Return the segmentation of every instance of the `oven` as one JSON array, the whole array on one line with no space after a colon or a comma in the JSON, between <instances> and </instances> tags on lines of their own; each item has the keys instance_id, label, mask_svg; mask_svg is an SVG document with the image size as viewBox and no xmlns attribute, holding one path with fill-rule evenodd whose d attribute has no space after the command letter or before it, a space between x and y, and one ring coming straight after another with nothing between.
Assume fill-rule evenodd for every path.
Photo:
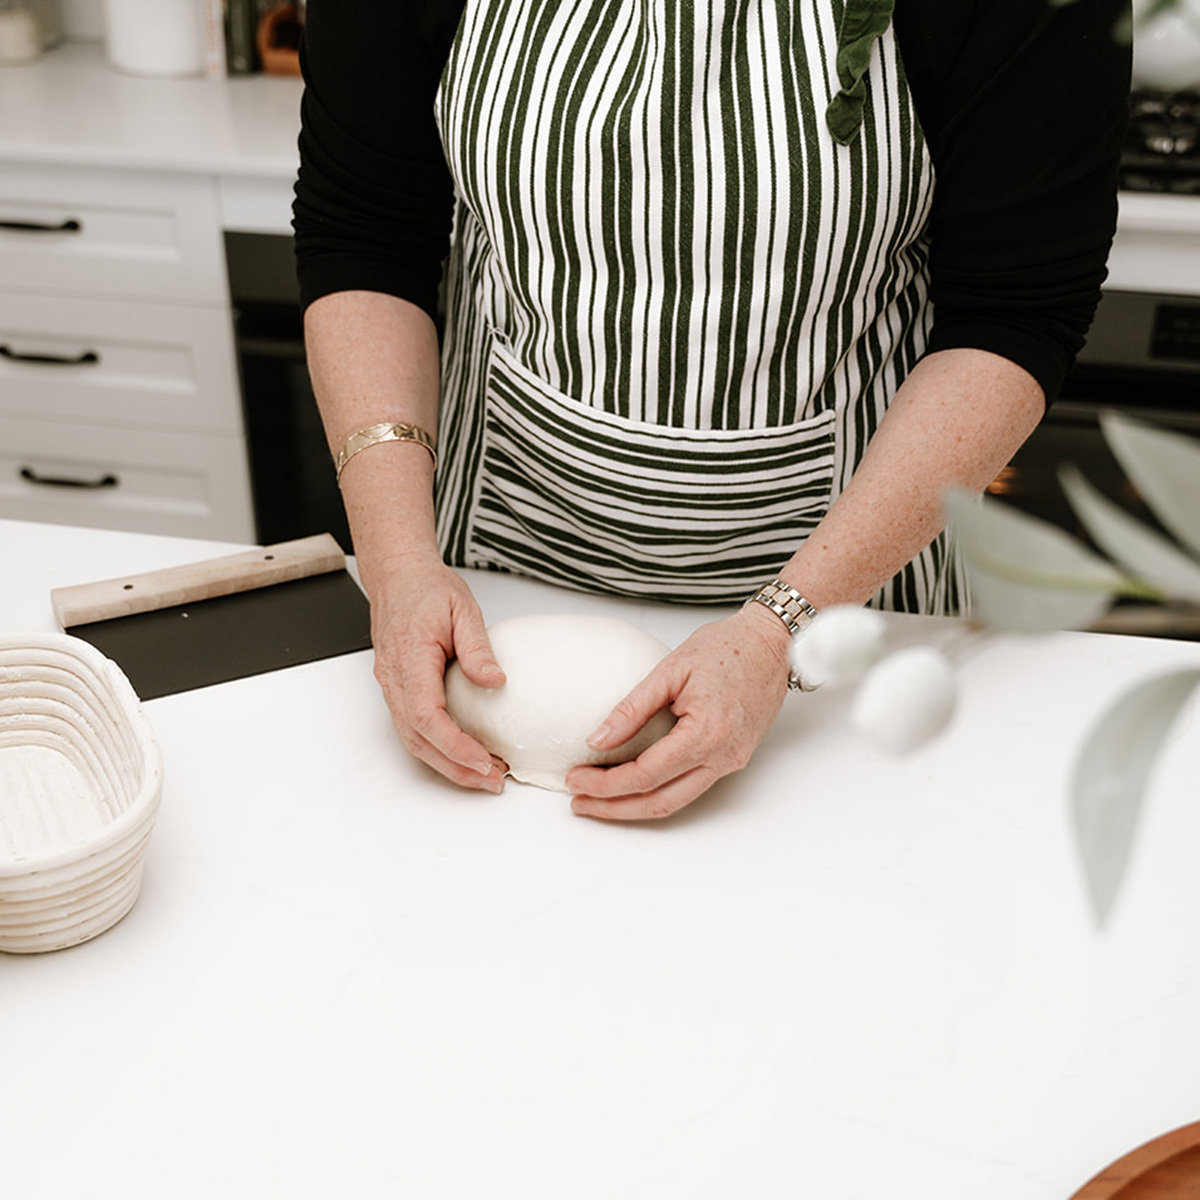
<instances>
[{"instance_id":1,"label":"oven","mask_svg":"<svg viewBox=\"0 0 1200 1200\"><path fill-rule=\"evenodd\" d=\"M1022 509L1049 520L1081 537L1085 536L1056 481L1059 465L1069 462L1079 466L1097 488L1143 519L1154 521L1110 453L1099 428L1098 416L1107 409L1200 438L1200 275L1196 297L1141 291L1105 290L1085 349L1043 422L989 489Z\"/></svg>"},{"instance_id":2,"label":"oven","mask_svg":"<svg viewBox=\"0 0 1200 1200\"><path fill-rule=\"evenodd\" d=\"M1200 95L1137 91L1132 98L1130 127L1122 162L1119 227L1109 262L1109 276L1086 346L1047 417L989 489L1016 506L1051 521L1087 541L1057 482L1059 465L1074 462L1098 489L1147 522L1157 524L1109 452L1098 425L1098 414L1110 409L1200 438ZM1146 612L1145 630L1189 637L1200 637L1200 620L1192 613L1151 620ZM1123 607L1106 626L1140 632L1139 617L1126 616Z\"/></svg>"},{"instance_id":3,"label":"oven","mask_svg":"<svg viewBox=\"0 0 1200 1200\"><path fill-rule=\"evenodd\" d=\"M353 550L334 469L307 370L291 237L286 235L234 233L224 235L249 459L257 542L263 545L324 532L331 533L347 553Z\"/></svg>"}]
</instances>

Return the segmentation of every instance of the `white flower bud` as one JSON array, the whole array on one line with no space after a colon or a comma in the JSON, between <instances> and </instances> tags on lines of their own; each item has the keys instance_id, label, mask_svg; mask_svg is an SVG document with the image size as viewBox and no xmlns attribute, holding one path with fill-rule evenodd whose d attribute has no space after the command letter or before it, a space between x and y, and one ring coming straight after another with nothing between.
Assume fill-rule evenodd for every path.
<instances>
[{"instance_id":1,"label":"white flower bud","mask_svg":"<svg viewBox=\"0 0 1200 1200\"><path fill-rule=\"evenodd\" d=\"M876 748L894 754L902 754L914 750L940 733L950 721L956 701L956 683L951 665L940 652L930 647L916 646L897 651L874 666L864 680L855 698L850 717L851 726Z\"/></svg>"},{"instance_id":2,"label":"white flower bud","mask_svg":"<svg viewBox=\"0 0 1200 1200\"><path fill-rule=\"evenodd\" d=\"M793 640L789 650L791 666L807 684L814 686L844 684L858 679L883 655L886 636L885 620L878 611L851 605L841 605L820 611L811 624Z\"/></svg>"}]
</instances>

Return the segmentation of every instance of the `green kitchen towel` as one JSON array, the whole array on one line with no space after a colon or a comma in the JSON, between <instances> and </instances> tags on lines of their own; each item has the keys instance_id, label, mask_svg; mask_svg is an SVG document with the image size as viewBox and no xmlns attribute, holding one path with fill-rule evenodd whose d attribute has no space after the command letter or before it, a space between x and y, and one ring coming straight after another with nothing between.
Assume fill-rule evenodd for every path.
<instances>
[{"instance_id":1,"label":"green kitchen towel","mask_svg":"<svg viewBox=\"0 0 1200 1200\"><path fill-rule=\"evenodd\" d=\"M826 109L826 123L838 144L848 145L857 135L862 123L867 84L866 76L874 43L886 30L892 18L895 0L846 0L839 28L835 65L837 70L840 88Z\"/></svg>"}]
</instances>

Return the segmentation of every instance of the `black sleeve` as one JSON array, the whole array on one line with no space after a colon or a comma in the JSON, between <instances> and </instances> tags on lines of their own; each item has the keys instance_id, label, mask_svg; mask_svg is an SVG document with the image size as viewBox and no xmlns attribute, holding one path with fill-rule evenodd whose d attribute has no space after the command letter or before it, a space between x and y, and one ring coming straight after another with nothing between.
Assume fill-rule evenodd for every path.
<instances>
[{"instance_id":1,"label":"black sleeve","mask_svg":"<svg viewBox=\"0 0 1200 1200\"><path fill-rule=\"evenodd\" d=\"M305 85L301 108L300 165L293 207L293 226L302 307L328 293L360 288L397 295L435 314L441 265L447 249L453 206L453 187L434 120L434 96L462 4L436 0L359 0L309 0L300 56Z\"/></svg>"},{"instance_id":2,"label":"black sleeve","mask_svg":"<svg viewBox=\"0 0 1200 1200\"><path fill-rule=\"evenodd\" d=\"M1116 220L1118 160L1128 118L1130 46L1114 32L1127 7L1124 0L962 0L896 0L895 25L915 101L934 164L936 181L931 219L931 289L935 316L929 351L966 346L991 351L1021 365L1040 383L1048 403L1055 397L1084 340L1098 301Z\"/></svg>"}]
</instances>

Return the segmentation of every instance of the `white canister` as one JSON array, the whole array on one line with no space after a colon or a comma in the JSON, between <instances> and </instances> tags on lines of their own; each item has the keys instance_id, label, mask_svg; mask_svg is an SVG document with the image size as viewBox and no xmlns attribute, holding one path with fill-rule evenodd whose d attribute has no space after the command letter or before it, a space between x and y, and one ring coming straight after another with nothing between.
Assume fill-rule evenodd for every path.
<instances>
[{"instance_id":1,"label":"white canister","mask_svg":"<svg viewBox=\"0 0 1200 1200\"><path fill-rule=\"evenodd\" d=\"M204 66L204 42L199 4L194 0L104 0L107 50L110 63L119 70L139 75L176 77L201 74Z\"/></svg>"},{"instance_id":2,"label":"white canister","mask_svg":"<svg viewBox=\"0 0 1200 1200\"><path fill-rule=\"evenodd\" d=\"M1168 92L1200 88L1200 0L1177 0L1170 8L1150 17L1146 15L1152 11L1152 0L1134 0L1133 82L1137 87Z\"/></svg>"}]
</instances>

